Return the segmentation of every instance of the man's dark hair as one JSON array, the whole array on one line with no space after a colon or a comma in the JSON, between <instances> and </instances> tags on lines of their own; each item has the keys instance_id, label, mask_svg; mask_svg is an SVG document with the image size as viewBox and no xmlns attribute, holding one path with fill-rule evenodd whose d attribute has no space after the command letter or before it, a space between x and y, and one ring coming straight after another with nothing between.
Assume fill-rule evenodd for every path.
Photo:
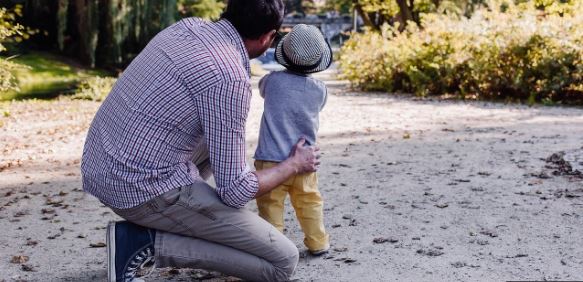
<instances>
[{"instance_id":1,"label":"man's dark hair","mask_svg":"<svg viewBox=\"0 0 583 282\"><path fill-rule=\"evenodd\" d=\"M252 39L257 39L262 35L272 30L277 30L280 28L283 21L284 13L284 5L282 0L229 0L226 10L221 16L221 18L226 19L232 24L243 38Z\"/></svg>"}]
</instances>

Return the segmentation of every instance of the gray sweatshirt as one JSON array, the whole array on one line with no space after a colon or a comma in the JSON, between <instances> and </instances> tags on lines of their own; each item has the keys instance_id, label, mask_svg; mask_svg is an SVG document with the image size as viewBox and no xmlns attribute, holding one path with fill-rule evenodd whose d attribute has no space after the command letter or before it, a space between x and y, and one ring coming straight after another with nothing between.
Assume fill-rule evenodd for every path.
<instances>
[{"instance_id":1,"label":"gray sweatshirt","mask_svg":"<svg viewBox=\"0 0 583 282\"><path fill-rule=\"evenodd\" d=\"M316 137L319 126L319 113L323 108L327 100L327 89L323 82L308 75L300 74L285 70L271 73L263 77L259 83L260 96L264 98L264 110L261 123L257 149L254 158L258 160L280 162L287 158L293 145L295 145L301 136L306 137L307 144L312 145L316 144Z\"/></svg>"}]
</instances>

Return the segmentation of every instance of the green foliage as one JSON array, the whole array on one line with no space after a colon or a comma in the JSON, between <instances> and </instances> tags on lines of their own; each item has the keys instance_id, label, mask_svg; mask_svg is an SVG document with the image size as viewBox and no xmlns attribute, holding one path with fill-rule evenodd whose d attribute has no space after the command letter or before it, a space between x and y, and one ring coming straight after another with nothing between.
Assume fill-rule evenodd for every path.
<instances>
[{"instance_id":1,"label":"green foliage","mask_svg":"<svg viewBox=\"0 0 583 282\"><path fill-rule=\"evenodd\" d=\"M285 7L285 13L288 14L305 14L302 7L303 5L302 0L283 0ZM350 0L334 0L337 1L352 1Z\"/></svg>"},{"instance_id":2,"label":"green foliage","mask_svg":"<svg viewBox=\"0 0 583 282\"><path fill-rule=\"evenodd\" d=\"M5 8L0 8L0 52L4 51L6 50L5 43L18 43L30 38L31 35L38 33L38 30L36 30L22 26L21 24L17 23L17 19L23 16L22 11L22 5L16 5L13 9L9 10Z\"/></svg>"},{"instance_id":3,"label":"green foliage","mask_svg":"<svg viewBox=\"0 0 583 282\"><path fill-rule=\"evenodd\" d=\"M44 31L42 36L36 36L30 45L45 50L52 50L57 49L63 54L76 59L91 67L123 68L134 58L159 31L175 22L178 17L178 0L21 0L8 2L20 2L24 4L25 14L21 21L27 25Z\"/></svg>"},{"instance_id":4,"label":"green foliage","mask_svg":"<svg viewBox=\"0 0 583 282\"><path fill-rule=\"evenodd\" d=\"M324 8L327 10L337 11L342 14L346 14L351 13L351 11L353 7L353 1L351 0L327 0Z\"/></svg>"},{"instance_id":5,"label":"green foliage","mask_svg":"<svg viewBox=\"0 0 583 282\"><path fill-rule=\"evenodd\" d=\"M23 40L27 39L32 35L36 33L37 31L24 27L16 22L17 18L22 16L22 5L17 5L11 10L4 8L0 8L0 52L6 51L5 43L20 42ZM9 58L4 58L0 57L0 92L19 90L13 72L16 70L22 69L22 67L10 61Z\"/></svg>"},{"instance_id":6,"label":"green foliage","mask_svg":"<svg viewBox=\"0 0 583 282\"><path fill-rule=\"evenodd\" d=\"M0 91L0 100L22 99L29 98L51 98L59 94L73 90L79 82L89 77L99 75L103 75L103 73L98 71L90 71L82 69L64 62L63 59L44 53L31 52L25 55L15 57L9 61L15 66L10 71L16 89L5 91Z\"/></svg>"},{"instance_id":7,"label":"green foliage","mask_svg":"<svg viewBox=\"0 0 583 282\"><path fill-rule=\"evenodd\" d=\"M210 20L214 20L219 18L222 12L225 7L225 2L218 0L179 0L178 4L180 13L184 17L189 17L193 16L202 18Z\"/></svg>"},{"instance_id":8,"label":"green foliage","mask_svg":"<svg viewBox=\"0 0 583 282\"><path fill-rule=\"evenodd\" d=\"M75 99L79 99L95 101L103 101L109 93L113 87L117 79L112 77L98 77L92 77L81 82L72 98Z\"/></svg>"},{"instance_id":9,"label":"green foliage","mask_svg":"<svg viewBox=\"0 0 583 282\"><path fill-rule=\"evenodd\" d=\"M99 15L107 15L99 17L99 26L105 27L96 31L99 39L95 50L94 50L98 65L105 66L123 66L133 59L146 45L152 37L164 28L175 22L177 11L177 0L108 0L107 5L91 6L98 8ZM80 32L88 32L81 29Z\"/></svg>"},{"instance_id":10,"label":"green foliage","mask_svg":"<svg viewBox=\"0 0 583 282\"><path fill-rule=\"evenodd\" d=\"M22 67L12 62L6 58L0 58L0 93L8 91L18 91L19 89L17 84L16 79L13 74L14 71Z\"/></svg>"},{"instance_id":11,"label":"green foliage","mask_svg":"<svg viewBox=\"0 0 583 282\"><path fill-rule=\"evenodd\" d=\"M383 24L398 25L399 29L403 30L408 23L413 22L420 25L420 19L424 14L431 13L437 13L455 16L464 16L469 17L475 9L485 5L488 0L391 0L328 0L326 3L326 8L346 13L354 8L363 20L365 25L371 29L378 30Z\"/></svg>"},{"instance_id":12,"label":"green foliage","mask_svg":"<svg viewBox=\"0 0 583 282\"><path fill-rule=\"evenodd\" d=\"M356 86L367 90L404 91L422 96L429 95L456 94L462 97L517 99L533 102L542 101L547 104L558 101L583 103L583 3L578 1L567 5L561 5L561 13L538 10L533 3L507 4L507 12L480 10L470 19L433 14L425 15L422 19L423 29L410 25L406 31L400 33L394 28L385 25L381 33L370 32L363 34L355 34L343 47L340 58L340 64L344 76Z\"/></svg>"},{"instance_id":13,"label":"green foliage","mask_svg":"<svg viewBox=\"0 0 583 282\"><path fill-rule=\"evenodd\" d=\"M358 2L362 7L365 12L377 12L382 15L386 16L389 18L395 16L399 11L399 7L395 0L388 1L382 0L359 0Z\"/></svg>"}]
</instances>

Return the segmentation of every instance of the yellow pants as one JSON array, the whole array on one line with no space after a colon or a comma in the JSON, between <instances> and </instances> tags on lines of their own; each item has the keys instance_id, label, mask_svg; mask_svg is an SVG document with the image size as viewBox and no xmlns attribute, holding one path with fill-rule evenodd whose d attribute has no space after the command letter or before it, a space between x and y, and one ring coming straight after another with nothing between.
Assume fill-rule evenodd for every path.
<instances>
[{"instance_id":1,"label":"yellow pants","mask_svg":"<svg viewBox=\"0 0 583 282\"><path fill-rule=\"evenodd\" d=\"M318 182L316 173L309 173L291 177L281 185L256 200L260 216L282 232L284 228L284 201L289 192L291 202L295 210L296 215L304 234L304 243L310 251L317 251L329 248L329 236L326 232L323 222L323 201L320 193L318 189ZM255 165L257 170L267 169L279 163L256 160Z\"/></svg>"}]
</instances>

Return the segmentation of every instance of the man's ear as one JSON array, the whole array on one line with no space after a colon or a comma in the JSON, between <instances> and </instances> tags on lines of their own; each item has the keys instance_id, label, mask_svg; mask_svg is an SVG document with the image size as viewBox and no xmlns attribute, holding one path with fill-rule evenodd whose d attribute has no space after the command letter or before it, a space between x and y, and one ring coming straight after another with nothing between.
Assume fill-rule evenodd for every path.
<instances>
[{"instance_id":1,"label":"man's ear","mask_svg":"<svg viewBox=\"0 0 583 282\"><path fill-rule=\"evenodd\" d=\"M276 33L276 30L272 30L264 34L260 37L260 41L262 45L265 45L272 41Z\"/></svg>"}]
</instances>

